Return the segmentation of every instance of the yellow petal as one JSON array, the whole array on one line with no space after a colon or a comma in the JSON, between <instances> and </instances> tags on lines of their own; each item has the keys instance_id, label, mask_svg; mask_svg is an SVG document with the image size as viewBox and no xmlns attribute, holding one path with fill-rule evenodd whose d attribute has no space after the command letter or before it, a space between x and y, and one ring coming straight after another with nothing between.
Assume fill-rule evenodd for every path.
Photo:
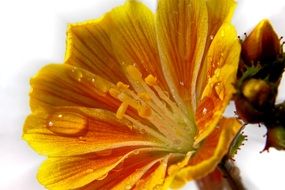
<instances>
[{"instance_id":1,"label":"yellow petal","mask_svg":"<svg viewBox=\"0 0 285 190\"><path fill-rule=\"evenodd\" d=\"M186 182L190 180L198 179L206 175L214 170L223 157L228 151L228 149L233 139L239 131L242 125L236 119L230 118L225 118L220 120L219 127L214 130L211 134L202 144L195 155L192 157L188 166L178 171L172 183L173 186L177 187L182 185Z\"/></svg>"},{"instance_id":2,"label":"yellow petal","mask_svg":"<svg viewBox=\"0 0 285 190\"><path fill-rule=\"evenodd\" d=\"M129 0L123 5L119 7L112 10L110 16L111 23L109 27L112 44L113 48L116 50L114 53L124 69L128 65L136 65L144 77L148 76L150 74L156 76L158 80L160 85L165 89L167 89L165 80L162 73L158 52L155 29L154 20L154 14L142 3L133 0Z\"/></svg>"},{"instance_id":3,"label":"yellow petal","mask_svg":"<svg viewBox=\"0 0 285 190\"><path fill-rule=\"evenodd\" d=\"M169 86L172 91L172 94L178 103L181 103L177 95L177 90L183 101L188 107L188 112L194 104L195 99L193 98L195 93L196 78L197 76L204 50L208 29L208 19L206 3L205 1L197 0L160 0L158 3L158 7L156 20L157 24L156 27L159 46L159 51L162 64L163 70Z\"/></svg>"},{"instance_id":4,"label":"yellow petal","mask_svg":"<svg viewBox=\"0 0 285 190\"><path fill-rule=\"evenodd\" d=\"M233 85L236 79L236 75L240 53L240 44L233 26L229 24L225 23L220 29L214 39L210 47L204 64L208 65L207 66L207 71L202 74L207 76L208 80L206 80L206 83L202 80L197 84L198 94L199 99L196 112L196 123L198 127L199 133L197 137L196 141L199 142L207 136L215 127L223 113L231 98L233 93L235 92ZM199 96L199 92L203 92L200 94Z\"/></svg>"},{"instance_id":5,"label":"yellow petal","mask_svg":"<svg viewBox=\"0 0 285 190\"><path fill-rule=\"evenodd\" d=\"M209 27L209 35L211 41L211 36L214 37L216 33L225 21L226 22L230 22L231 19L233 15L235 7L236 7L236 2L233 0L209 0L205 3L207 3L208 13L209 17L208 15L209 21L208 19Z\"/></svg>"},{"instance_id":6,"label":"yellow petal","mask_svg":"<svg viewBox=\"0 0 285 190\"><path fill-rule=\"evenodd\" d=\"M30 104L32 111L39 109L48 109L53 106L73 106L75 105L89 107L98 107L107 109L115 111L120 103L109 95L108 92L109 88L114 85L106 80L83 69L78 68L65 64L66 65L61 64L61 65L52 64L46 66L39 71L30 81L32 89L30 93Z\"/></svg>"},{"instance_id":7,"label":"yellow petal","mask_svg":"<svg viewBox=\"0 0 285 190\"><path fill-rule=\"evenodd\" d=\"M99 152L86 155L77 156L71 157L62 157L48 158L41 166L38 173L38 178L41 184L43 184L46 188L51 189L73 189L82 187L87 185L96 180L100 181L106 178L111 171L118 171L122 170L124 162L128 162L129 158L132 157L144 156L146 152L159 151L159 149L155 149L141 148L137 149L125 148L121 148L111 151Z\"/></svg>"},{"instance_id":8,"label":"yellow petal","mask_svg":"<svg viewBox=\"0 0 285 190\"><path fill-rule=\"evenodd\" d=\"M205 48L205 52L206 52L207 52L216 35L220 28L224 23L229 23L231 20L234 10L236 6L236 2L233 0L208 0L207 2L206 0L208 12L208 34ZM203 89L201 89L205 84L207 81L207 70L208 66L209 65L205 64L205 59L207 59L207 54L205 53L203 58L203 63L200 67L196 86L197 98L195 99L199 99L201 95Z\"/></svg>"},{"instance_id":9,"label":"yellow petal","mask_svg":"<svg viewBox=\"0 0 285 190\"><path fill-rule=\"evenodd\" d=\"M154 146L161 147L160 143L155 142L148 132L149 129L144 129L144 131L140 133L140 128L136 128L129 121L117 119L114 113L98 109L83 108L77 107L58 107L51 110L34 113L28 116L24 125L23 138L40 154L51 156L69 156L119 148L131 146L135 147L142 146Z\"/></svg>"},{"instance_id":10,"label":"yellow petal","mask_svg":"<svg viewBox=\"0 0 285 190\"><path fill-rule=\"evenodd\" d=\"M115 83L119 81L126 82L126 78L121 70L120 64L115 57L113 48L110 39L109 32L107 27L110 23L109 19L106 19L106 16L102 16L102 17L98 19L75 24L69 25L67 33L67 47L65 59L65 63L88 70L88 71L101 76L106 79Z\"/></svg>"},{"instance_id":11,"label":"yellow petal","mask_svg":"<svg viewBox=\"0 0 285 190\"><path fill-rule=\"evenodd\" d=\"M108 173L111 169L115 167L116 163L120 160L121 156L109 156L106 158L94 155L92 156L68 157L64 157L50 158L42 164L38 172L38 180L48 189L60 190L63 189L71 189L78 188L87 184L94 180L106 177Z\"/></svg>"}]
</instances>

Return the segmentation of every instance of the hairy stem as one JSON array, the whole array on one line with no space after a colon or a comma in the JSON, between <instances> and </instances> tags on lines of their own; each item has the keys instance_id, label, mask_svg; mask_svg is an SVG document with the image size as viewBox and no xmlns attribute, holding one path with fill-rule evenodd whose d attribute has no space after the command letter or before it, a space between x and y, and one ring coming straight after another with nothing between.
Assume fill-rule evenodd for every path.
<instances>
[{"instance_id":1,"label":"hairy stem","mask_svg":"<svg viewBox=\"0 0 285 190\"><path fill-rule=\"evenodd\" d=\"M239 170L235 165L233 161L226 156L222 159L222 160L218 167L219 167L220 171L223 173L224 177L228 183L229 187L230 185L231 190L244 190L246 189L243 184L241 179Z\"/></svg>"}]
</instances>

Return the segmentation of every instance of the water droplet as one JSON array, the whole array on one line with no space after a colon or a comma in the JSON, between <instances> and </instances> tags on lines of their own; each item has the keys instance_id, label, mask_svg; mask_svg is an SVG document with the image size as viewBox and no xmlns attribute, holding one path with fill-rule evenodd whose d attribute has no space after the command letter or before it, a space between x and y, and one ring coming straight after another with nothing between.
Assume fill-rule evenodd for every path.
<instances>
[{"instance_id":1,"label":"water droplet","mask_svg":"<svg viewBox=\"0 0 285 190\"><path fill-rule=\"evenodd\" d=\"M215 91L217 96L218 96L220 100L223 100L225 95L225 89L223 83L219 82L217 82L216 84L215 82L214 89Z\"/></svg>"},{"instance_id":2,"label":"water droplet","mask_svg":"<svg viewBox=\"0 0 285 190\"><path fill-rule=\"evenodd\" d=\"M113 152L112 149L105 149L107 150L103 150L95 153L96 155L102 157L106 156L110 156L112 153Z\"/></svg>"},{"instance_id":3,"label":"water droplet","mask_svg":"<svg viewBox=\"0 0 285 190\"><path fill-rule=\"evenodd\" d=\"M91 81L93 84L95 82L95 78L92 78Z\"/></svg>"},{"instance_id":4,"label":"water droplet","mask_svg":"<svg viewBox=\"0 0 285 190\"><path fill-rule=\"evenodd\" d=\"M213 40L214 39L214 35L210 35L210 40Z\"/></svg>"},{"instance_id":5,"label":"water droplet","mask_svg":"<svg viewBox=\"0 0 285 190\"><path fill-rule=\"evenodd\" d=\"M86 132L87 132L87 128L88 124L87 119L86 117L80 114L72 112L56 112L49 117L47 125L47 128L54 133L59 134L65 136L76 136L81 135Z\"/></svg>"},{"instance_id":6,"label":"water droplet","mask_svg":"<svg viewBox=\"0 0 285 190\"><path fill-rule=\"evenodd\" d=\"M49 127L52 127L54 125L52 121L49 121L48 124Z\"/></svg>"},{"instance_id":7,"label":"water droplet","mask_svg":"<svg viewBox=\"0 0 285 190\"><path fill-rule=\"evenodd\" d=\"M81 136L79 137L78 138L80 142L85 142L87 140L83 137Z\"/></svg>"},{"instance_id":8,"label":"water droplet","mask_svg":"<svg viewBox=\"0 0 285 190\"><path fill-rule=\"evenodd\" d=\"M208 112L207 108L203 108L203 112L202 110L203 115L206 115L207 111Z\"/></svg>"},{"instance_id":9,"label":"water droplet","mask_svg":"<svg viewBox=\"0 0 285 190\"><path fill-rule=\"evenodd\" d=\"M203 118L209 119L212 115L215 107L214 100L213 102L212 98L208 97L204 97L200 102L196 112L196 116L197 120L199 120Z\"/></svg>"},{"instance_id":10,"label":"water droplet","mask_svg":"<svg viewBox=\"0 0 285 190\"><path fill-rule=\"evenodd\" d=\"M133 187L131 185L126 185L125 190L129 190Z\"/></svg>"},{"instance_id":11,"label":"water droplet","mask_svg":"<svg viewBox=\"0 0 285 190\"><path fill-rule=\"evenodd\" d=\"M80 82L82 80L83 76L83 74L79 69L73 68L71 74L72 78L73 78L78 81Z\"/></svg>"},{"instance_id":12,"label":"water droplet","mask_svg":"<svg viewBox=\"0 0 285 190\"><path fill-rule=\"evenodd\" d=\"M178 83L182 86L184 86L185 85L183 81L181 81Z\"/></svg>"}]
</instances>

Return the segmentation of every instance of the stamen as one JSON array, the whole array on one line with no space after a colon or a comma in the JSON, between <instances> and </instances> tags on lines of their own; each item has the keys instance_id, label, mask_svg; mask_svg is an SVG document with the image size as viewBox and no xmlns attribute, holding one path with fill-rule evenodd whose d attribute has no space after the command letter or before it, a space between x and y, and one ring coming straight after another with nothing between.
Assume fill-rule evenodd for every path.
<instances>
[{"instance_id":1,"label":"stamen","mask_svg":"<svg viewBox=\"0 0 285 190\"><path fill-rule=\"evenodd\" d=\"M122 119L128 107L128 104L125 102L123 102L118 109L116 113L116 117L119 119Z\"/></svg>"},{"instance_id":2,"label":"stamen","mask_svg":"<svg viewBox=\"0 0 285 190\"><path fill-rule=\"evenodd\" d=\"M124 82L119 81L117 84L117 87L120 89L124 89L124 90L129 88L129 85L122 83Z\"/></svg>"},{"instance_id":3,"label":"stamen","mask_svg":"<svg viewBox=\"0 0 285 190\"><path fill-rule=\"evenodd\" d=\"M122 102L116 113L117 118L121 119L130 117L126 113L129 106L137 110L138 115L148 121L153 126L149 126L149 129L153 128L156 132L158 136L161 134L165 137L163 141L167 143L168 146L180 152L188 151L194 147L192 147L196 130L194 123L177 105L174 101L170 99L169 94L161 89L157 84L157 78L150 74L143 80L141 72L133 65L128 65L126 68L127 76L134 90L129 89L130 86L119 81L116 86L109 89L110 95Z\"/></svg>"},{"instance_id":4,"label":"stamen","mask_svg":"<svg viewBox=\"0 0 285 190\"><path fill-rule=\"evenodd\" d=\"M150 74L151 75L148 75L145 79L146 85L147 83L150 87L151 86L157 85L157 78Z\"/></svg>"}]
</instances>

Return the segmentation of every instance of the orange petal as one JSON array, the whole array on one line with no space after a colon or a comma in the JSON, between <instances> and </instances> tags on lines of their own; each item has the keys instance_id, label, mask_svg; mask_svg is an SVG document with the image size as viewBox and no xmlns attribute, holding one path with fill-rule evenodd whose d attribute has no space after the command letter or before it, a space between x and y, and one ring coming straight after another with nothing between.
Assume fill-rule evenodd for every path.
<instances>
[{"instance_id":1,"label":"orange petal","mask_svg":"<svg viewBox=\"0 0 285 190\"><path fill-rule=\"evenodd\" d=\"M177 159L180 157L181 160L182 155L172 153L166 156L158 163L157 163L155 167L153 167L153 170L148 172L136 185L135 189L141 190L150 189L162 189L164 182L165 179L167 175L167 170L171 162L177 162Z\"/></svg>"},{"instance_id":2,"label":"orange petal","mask_svg":"<svg viewBox=\"0 0 285 190\"><path fill-rule=\"evenodd\" d=\"M98 109L83 108L77 107L58 107L49 112L43 111L39 111L28 116L24 125L23 138L40 154L51 156L69 156L83 154L124 147L130 147L149 146L162 147L161 143L156 140L148 133L150 129L147 128L142 130L126 120L118 120L114 113Z\"/></svg>"},{"instance_id":3,"label":"orange petal","mask_svg":"<svg viewBox=\"0 0 285 190\"><path fill-rule=\"evenodd\" d=\"M119 190L124 189L128 190L129 189L133 189L136 184L138 184L140 179L149 172L153 172L153 167L156 167L157 163L158 163L168 154L153 149L153 151L145 152L138 153L137 155L128 156L124 161L120 167L113 170L109 172L108 177L102 180L96 180L89 184L79 189L85 190L104 189L115 189Z\"/></svg>"},{"instance_id":4,"label":"orange petal","mask_svg":"<svg viewBox=\"0 0 285 190\"><path fill-rule=\"evenodd\" d=\"M197 137L196 141L199 142L207 136L215 127L223 113L231 98L233 93L235 92L233 85L236 79L236 75L238 64L240 52L240 44L233 26L229 24L223 24L214 39L210 47L204 64L208 65L207 66L207 73L201 73L207 76L208 80L206 82L202 80L197 84L197 88L199 100L198 105L196 112L196 123L198 127L199 133ZM202 91L203 88L203 93L199 95Z\"/></svg>"},{"instance_id":5,"label":"orange petal","mask_svg":"<svg viewBox=\"0 0 285 190\"><path fill-rule=\"evenodd\" d=\"M197 152L191 159L188 166L178 171L172 183L173 186L177 187L182 185L189 180L198 179L206 175L214 170L223 157L228 151L228 149L232 141L241 128L241 124L236 119L230 118L225 118L220 120L219 127L214 130L205 140L201 145Z\"/></svg>"},{"instance_id":6,"label":"orange petal","mask_svg":"<svg viewBox=\"0 0 285 190\"><path fill-rule=\"evenodd\" d=\"M67 33L67 47L65 61L68 64L88 70L88 71L101 76L106 79L115 83L119 81L123 82L127 81L122 71L119 63L115 57L113 48L110 39L108 32L107 26L110 25L110 21L104 15L103 17L95 20L74 24L69 25Z\"/></svg>"},{"instance_id":7,"label":"orange petal","mask_svg":"<svg viewBox=\"0 0 285 190\"><path fill-rule=\"evenodd\" d=\"M101 180L105 179L112 170L117 171L122 170L123 165L125 161L129 159L129 157L137 157L138 154L145 155L144 151L145 152L154 151L159 151L159 150L143 148L133 150L129 148L121 148L113 150L112 152L91 153L93 154L72 157L60 157L50 158L42 164L39 170L38 175L39 180L46 188L51 189L73 189L82 187L87 185L96 180Z\"/></svg>"},{"instance_id":8,"label":"orange petal","mask_svg":"<svg viewBox=\"0 0 285 190\"><path fill-rule=\"evenodd\" d=\"M162 73L158 52L155 29L154 19L154 15L143 3L136 1L128 1L123 5L114 9L109 13L110 17L111 23L109 27L112 45L115 50L116 57L125 69L127 65L135 65L140 71L144 78L151 74L157 78L161 86L165 89L167 89L166 83Z\"/></svg>"},{"instance_id":9,"label":"orange petal","mask_svg":"<svg viewBox=\"0 0 285 190\"><path fill-rule=\"evenodd\" d=\"M194 106L195 99L191 98L195 95L195 87L198 71L204 51L208 29L208 19L206 3L205 1L197 0L160 0L158 3L157 18L156 16L157 25L156 26L159 45L160 56L165 77L174 97L178 103L182 101L177 96L177 91L181 98L191 111L191 106Z\"/></svg>"},{"instance_id":10,"label":"orange petal","mask_svg":"<svg viewBox=\"0 0 285 190\"><path fill-rule=\"evenodd\" d=\"M114 85L113 84L102 78L87 71L83 69L78 68L65 64L66 65L61 64L61 65L52 64L46 66L39 71L30 81L32 88L30 95L31 98L30 103L32 111L39 109L49 109L53 106L73 106L98 107L103 108L115 111L118 107L120 103L109 95L108 92L109 88Z\"/></svg>"}]
</instances>

